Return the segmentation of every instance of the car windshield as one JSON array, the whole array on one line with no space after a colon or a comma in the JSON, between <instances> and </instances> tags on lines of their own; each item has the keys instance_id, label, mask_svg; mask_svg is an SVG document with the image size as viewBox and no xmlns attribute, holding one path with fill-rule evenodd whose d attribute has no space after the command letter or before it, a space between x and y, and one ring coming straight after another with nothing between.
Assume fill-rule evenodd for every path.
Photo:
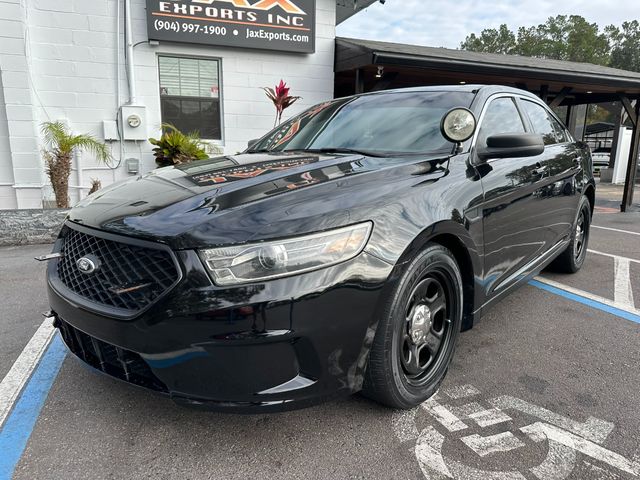
<instances>
[{"instance_id":1,"label":"car windshield","mask_svg":"<svg viewBox=\"0 0 640 480\"><path fill-rule=\"evenodd\" d=\"M293 118L272 131L251 147L247 152L276 152L306 150L346 153L354 151L372 155L409 154L451 152L452 144L443 137L440 129L441 121L445 113L455 107L469 107L474 97L473 93L448 91L436 92L424 92L392 92L341 99L320 104Z\"/></svg>"}]
</instances>

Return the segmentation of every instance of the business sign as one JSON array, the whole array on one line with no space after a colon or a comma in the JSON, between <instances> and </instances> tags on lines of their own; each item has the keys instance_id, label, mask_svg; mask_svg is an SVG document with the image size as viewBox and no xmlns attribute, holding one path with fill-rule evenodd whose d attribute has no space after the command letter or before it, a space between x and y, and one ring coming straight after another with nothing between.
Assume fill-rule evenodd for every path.
<instances>
[{"instance_id":1,"label":"business sign","mask_svg":"<svg viewBox=\"0 0 640 480\"><path fill-rule=\"evenodd\" d=\"M183 0L173 1L147 0L148 40L153 40L236 47L306 53L313 53L315 49L315 0Z\"/></svg>"}]
</instances>

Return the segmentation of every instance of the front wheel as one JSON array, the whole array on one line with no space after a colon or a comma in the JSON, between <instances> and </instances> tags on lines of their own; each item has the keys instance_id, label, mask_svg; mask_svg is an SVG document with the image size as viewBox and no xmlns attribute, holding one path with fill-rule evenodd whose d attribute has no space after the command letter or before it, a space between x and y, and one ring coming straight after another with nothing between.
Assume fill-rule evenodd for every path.
<instances>
[{"instance_id":1,"label":"front wheel","mask_svg":"<svg viewBox=\"0 0 640 480\"><path fill-rule=\"evenodd\" d=\"M390 407L408 409L423 402L434 394L443 380L453 356L462 321L463 287L459 268L451 252L441 245L432 244L428 246L409 263L397 284L389 295L382 310L367 369L363 391L366 396Z\"/></svg>"},{"instance_id":2,"label":"front wheel","mask_svg":"<svg viewBox=\"0 0 640 480\"><path fill-rule=\"evenodd\" d=\"M564 273L576 273L582 268L587 254L591 220L592 217L590 203L586 197L582 197L572 234L571 241L565 250L552 262L550 266L552 270Z\"/></svg>"}]
</instances>

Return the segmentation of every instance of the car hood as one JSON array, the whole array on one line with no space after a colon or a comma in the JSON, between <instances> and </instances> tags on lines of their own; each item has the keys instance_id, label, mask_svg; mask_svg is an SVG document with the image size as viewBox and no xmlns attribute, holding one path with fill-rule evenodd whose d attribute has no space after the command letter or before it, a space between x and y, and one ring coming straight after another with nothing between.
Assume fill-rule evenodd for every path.
<instances>
[{"instance_id":1,"label":"car hood","mask_svg":"<svg viewBox=\"0 0 640 480\"><path fill-rule=\"evenodd\" d=\"M436 155L420 159L367 157L360 155L321 155L291 152L274 154L245 154L221 157L178 166L163 168L112 185L86 198L70 211L69 221L109 232L159 241L178 249L241 243L256 239L330 228L356 220L349 212L354 203L363 203L379 187L388 186L399 173L380 175L383 170L407 169L423 173L433 173L435 160L444 156ZM354 189L370 192L344 200L344 193ZM348 180L367 174L371 182L352 182ZM291 225L296 224L291 233L283 225Z\"/></svg>"}]
</instances>

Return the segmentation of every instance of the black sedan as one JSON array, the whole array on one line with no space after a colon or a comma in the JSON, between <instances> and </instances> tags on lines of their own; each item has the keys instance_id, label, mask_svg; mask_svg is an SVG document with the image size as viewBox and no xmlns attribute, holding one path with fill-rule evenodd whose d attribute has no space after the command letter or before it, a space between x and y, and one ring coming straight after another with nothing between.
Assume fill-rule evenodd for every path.
<instances>
[{"instance_id":1,"label":"black sedan","mask_svg":"<svg viewBox=\"0 0 640 480\"><path fill-rule=\"evenodd\" d=\"M585 260L595 192L589 148L575 139L546 105L528 92L499 86L426 87L367 94L320 103L275 129L242 154L160 169L109 187L85 199L71 211L56 243L47 274L52 315L68 348L83 361L108 375L170 395L178 403L244 412L297 408L358 391L390 407L411 408L433 395L447 372L460 330L467 330L494 303L549 265L566 272L577 272Z\"/></svg>"}]
</instances>

